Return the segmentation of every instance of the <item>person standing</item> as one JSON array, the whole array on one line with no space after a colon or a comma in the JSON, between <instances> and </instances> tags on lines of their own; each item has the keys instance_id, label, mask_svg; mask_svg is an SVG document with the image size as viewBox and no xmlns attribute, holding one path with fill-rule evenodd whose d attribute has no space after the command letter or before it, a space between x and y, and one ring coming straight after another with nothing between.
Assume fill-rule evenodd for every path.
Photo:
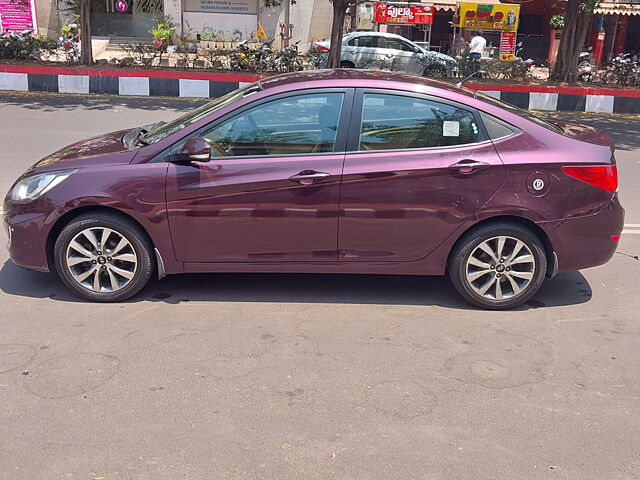
<instances>
[{"instance_id":1,"label":"person standing","mask_svg":"<svg viewBox=\"0 0 640 480\"><path fill-rule=\"evenodd\" d=\"M473 37L470 43L469 57L473 60L479 61L482 56L484 50L486 46L486 39L480 34L482 33L475 31L477 32L473 32Z\"/></svg>"}]
</instances>

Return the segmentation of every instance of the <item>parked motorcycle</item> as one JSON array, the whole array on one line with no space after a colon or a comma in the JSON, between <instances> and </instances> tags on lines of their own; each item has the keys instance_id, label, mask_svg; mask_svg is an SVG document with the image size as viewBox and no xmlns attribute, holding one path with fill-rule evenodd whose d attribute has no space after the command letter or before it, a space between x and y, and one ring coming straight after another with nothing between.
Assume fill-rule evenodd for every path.
<instances>
[{"instance_id":1,"label":"parked motorcycle","mask_svg":"<svg viewBox=\"0 0 640 480\"><path fill-rule=\"evenodd\" d=\"M274 52L271 47L271 46L275 39L271 40L271 41L262 43L254 52L254 62L255 68L257 72L263 72L276 70L276 57Z\"/></svg>"},{"instance_id":2,"label":"parked motorcycle","mask_svg":"<svg viewBox=\"0 0 640 480\"><path fill-rule=\"evenodd\" d=\"M68 62L74 63L78 62L80 58L79 37L79 32L77 24L69 24L69 32L67 35L59 37L59 43L66 57Z\"/></svg>"},{"instance_id":3,"label":"parked motorcycle","mask_svg":"<svg viewBox=\"0 0 640 480\"><path fill-rule=\"evenodd\" d=\"M594 77L594 69L590 61L591 56L590 52L581 52L579 55L579 61L577 69L577 76L578 80L585 82L589 82L593 81Z\"/></svg>"},{"instance_id":4,"label":"parked motorcycle","mask_svg":"<svg viewBox=\"0 0 640 480\"><path fill-rule=\"evenodd\" d=\"M301 42L299 41L277 53L275 61L277 71L283 73L303 70L303 64L301 59L299 58L298 45Z\"/></svg>"},{"instance_id":5,"label":"parked motorcycle","mask_svg":"<svg viewBox=\"0 0 640 480\"><path fill-rule=\"evenodd\" d=\"M230 59L230 66L232 70L248 70L252 69L254 65L253 60L254 52L253 54L253 49L248 46L247 40L239 42L235 48L231 51L229 55Z\"/></svg>"}]
</instances>

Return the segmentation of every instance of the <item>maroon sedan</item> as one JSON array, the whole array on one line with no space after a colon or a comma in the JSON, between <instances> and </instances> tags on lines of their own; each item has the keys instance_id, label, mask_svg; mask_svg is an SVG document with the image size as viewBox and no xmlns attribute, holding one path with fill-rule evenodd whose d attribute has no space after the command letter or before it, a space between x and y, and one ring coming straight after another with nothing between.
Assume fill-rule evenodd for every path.
<instances>
[{"instance_id":1,"label":"maroon sedan","mask_svg":"<svg viewBox=\"0 0 640 480\"><path fill-rule=\"evenodd\" d=\"M473 305L496 309L512 308L533 296L545 279L559 272L603 264L613 256L623 225L623 210L618 200L614 145L606 135L588 126L545 122L528 113L472 91L416 77L373 71L332 70L279 76L246 86L172 121L109 134L72 144L37 163L15 182L3 204L11 258L19 266L44 272L54 270L69 288L85 298L98 301L121 301L139 292L152 276L188 272L325 272L427 275L448 274L459 293Z\"/></svg>"}]
</instances>

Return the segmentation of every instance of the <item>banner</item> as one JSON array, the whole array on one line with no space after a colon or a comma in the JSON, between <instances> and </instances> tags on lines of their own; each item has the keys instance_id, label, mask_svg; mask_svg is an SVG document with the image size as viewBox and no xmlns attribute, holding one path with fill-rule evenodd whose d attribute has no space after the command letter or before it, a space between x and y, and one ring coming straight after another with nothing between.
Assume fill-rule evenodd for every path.
<instances>
[{"instance_id":1,"label":"banner","mask_svg":"<svg viewBox=\"0 0 640 480\"><path fill-rule=\"evenodd\" d=\"M28 30L36 31L37 27L35 19L35 0L0 0L0 27L1 31L18 32Z\"/></svg>"},{"instance_id":2,"label":"banner","mask_svg":"<svg viewBox=\"0 0 640 480\"><path fill-rule=\"evenodd\" d=\"M375 22L384 24L388 23L401 24L433 24L433 4L404 4L380 2L376 2L375 13Z\"/></svg>"},{"instance_id":3,"label":"banner","mask_svg":"<svg viewBox=\"0 0 640 480\"><path fill-rule=\"evenodd\" d=\"M460 2L457 13L453 18L453 25L457 27L482 30L494 30L517 31L519 20L520 4L487 4L467 2Z\"/></svg>"},{"instance_id":4,"label":"banner","mask_svg":"<svg viewBox=\"0 0 640 480\"><path fill-rule=\"evenodd\" d=\"M515 60L516 38L517 35L516 32L510 31L501 31L500 50L500 59L504 61L511 61Z\"/></svg>"},{"instance_id":5,"label":"banner","mask_svg":"<svg viewBox=\"0 0 640 480\"><path fill-rule=\"evenodd\" d=\"M257 0L185 0L184 5L184 11L189 12L219 13L226 14L249 14L253 15L257 14Z\"/></svg>"}]
</instances>

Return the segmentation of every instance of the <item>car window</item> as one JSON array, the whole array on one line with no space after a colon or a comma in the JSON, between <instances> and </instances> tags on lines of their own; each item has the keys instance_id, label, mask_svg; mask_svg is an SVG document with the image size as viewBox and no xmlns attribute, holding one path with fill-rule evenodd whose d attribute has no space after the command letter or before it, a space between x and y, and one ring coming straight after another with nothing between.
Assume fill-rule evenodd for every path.
<instances>
[{"instance_id":1,"label":"car window","mask_svg":"<svg viewBox=\"0 0 640 480\"><path fill-rule=\"evenodd\" d=\"M382 41L381 37L375 36L370 36L364 35L366 36L359 36L349 40L348 45L350 46L363 47L376 48L383 47Z\"/></svg>"},{"instance_id":2,"label":"car window","mask_svg":"<svg viewBox=\"0 0 640 480\"><path fill-rule=\"evenodd\" d=\"M252 84L229 93L212 101L207 103L196 109L168 123L160 122L153 128L148 131L142 138L144 143L151 144L156 142L180 130L181 130L215 112L227 106L259 91L260 87L256 84Z\"/></svg>"},{"instance_id":3,"label":"car window","mask_svg":"<svg viewBox=\"0 0 640 480\"><path fill-rule=\"evenodd\" d=\"M415 52L414 47L410 44L406 42L399 39L393 38L385 38L386 48L391 49L410 52Z\"/></svg>"},{"instance_id":4,"label":"car window","mask_svg":"<svg viewBox=\"0 0 640 480\"><path fill-rule=\"evenodd\" d=\"M493 141L511 136L519 132L517 128L495 117L484 112L480 112L481 117L489 137Z\"/></svg>"},{"instance_id":5,"label":"car window","mask_svg":"<svg viewBox=\"0 0 640 480\"><path fill-rule=\"evenodd\" d=\"M212 147L212 157L302 154L332 152L335 144L339 119L343 101L344 93L319 93L287 97L254 107L219 124L202 135Z\"/></svg>"},{"instance_id":6,"label":"car window","mask_svg":"<svg viewBox=\"0 0 640 480\"><path fill-rule=\"evenodd\" d=\"M472 144L480 141L480 137L478 125L472 112L463 108L429 100L406 96L386 94L366 93L364 99L360 139L360 150L384 150L439 147Z\"/></svg>"}]
</instances>

